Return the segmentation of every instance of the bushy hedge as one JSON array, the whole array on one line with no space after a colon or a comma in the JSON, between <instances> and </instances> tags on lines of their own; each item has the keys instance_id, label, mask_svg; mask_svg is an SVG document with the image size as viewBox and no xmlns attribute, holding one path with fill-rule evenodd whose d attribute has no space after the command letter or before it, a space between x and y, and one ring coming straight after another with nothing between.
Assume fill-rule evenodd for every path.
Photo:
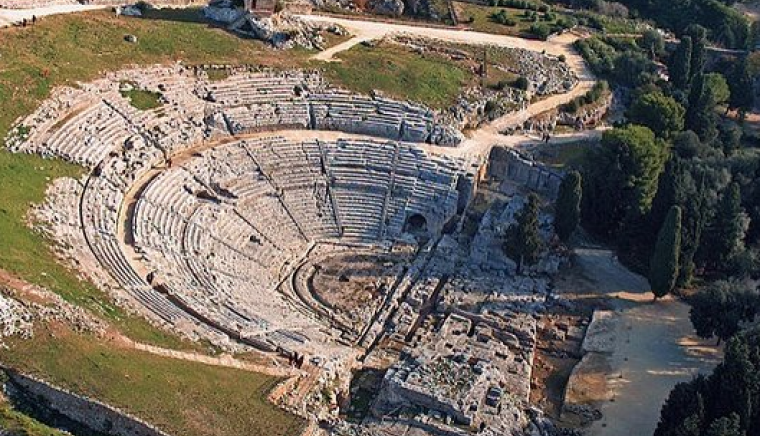
<instances>
[{"instance_id":1,"label":"bushy hedge","mask_svg":"<svg viewBox=\"0 0 760 436\"><path fill-rule=\"evenodd\" d=\"M551 8L547 5L533 2L525 0L490 0L489 2L490 6L495 7L502 7L516 9L532 10L542 12L548 12Z\"/></svg>"},{"instance_id":2,"label":"bushy hedge","mask_svg":"<svg viewBox=\"0 0 760 436\"><path fill-rule=\"evenodd\" d=\"M510 17L506 9L503 9L498 12L492 14L490 18L494 21L500 24L507 26L513 26L517 25L517 21Z\"/></svg>"},{"instance_id":3,"label":"bushy hedge","mask_svg":"<svg viewBox=\"0 0 760 436\"><path fill-rule=\"evenodd\" d=\"M584 106L592 104L597 102L607 94L609 90L609 84L603 80L597 82L587 93L582 96L578 97L566 104L562 106L562 110L571 113L575 113Z\"/></svg>"}]
</instances>

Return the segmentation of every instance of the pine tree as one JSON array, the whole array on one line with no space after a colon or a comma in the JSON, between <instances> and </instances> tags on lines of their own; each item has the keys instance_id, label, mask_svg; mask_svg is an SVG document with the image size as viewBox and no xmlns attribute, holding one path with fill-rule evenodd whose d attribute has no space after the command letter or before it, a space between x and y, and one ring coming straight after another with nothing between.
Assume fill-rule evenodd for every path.
<instances>
[{"instance_id":1,"label":"pine tree","mask_svg":"<svg viewBox=\"0 0 760 436\"><path fill-rule=\"evenodd\" d=\"M704 377L700 375L689 382L679 383L674 387L661 410L660 420L653 436L677 436L692 435L699 436L699 428L704 418L704 400L702 392L706 389L707 383ZM697 433L694 432L696 426Z\"/></svg>"},{"instance_id":2,"label":"pine tree","mask_svg":"<svg viewBox=\"0 0 760 436\"><path fill-rule=\"evenodd\" d=\"M535 193L529 195L528 200L516 217L516 223L512 224L507 230L503 248L506 254L517 262L517 274L522 274L522 268L525 263L530 264L534 264L537 260L542 247L542 242L539 233L539 200Z\"/></svg>"},{"instance_id":3,"label":"pine tree","mask_svg":"<svg viewBox=\"0 0 760 436\"><path fill-rule=\"evenodd\" d=\"M669 293L674 289L678 275L680 251L681 251L681 208L677 206L672 206L666 219L658 235L655 251L651 261L650 268L649 278L655 298L661 298Z\"/></svg>"},{"instance_id":4,"label":"pine tree","mask_svg":"<svg viewBox=\"0 0 760 436\"><path fill-rule=\"evenodd\" d=\"M743 436L745 432L741 431L739 415L733 413L727 417L723 417L712 422L704 436Z\"/></svg>"},{"instance_id":5,"label":"pine tree","mask_svg":"<svg viewBox=\"0 0 760 436\"><path fill-rule=\"evenodd\" d=\"M564 242L568 240L579 224L580 218L582 190L581 185L582 182L580 173L576 171L571 171L561 182L555 206L555 219L554 224L555 230L559 238Z\"/></svg>"},{"instance_id":6,"label":"pine tree","mask_svg":"<svg viewBox=\"0 0 760 436\"><path fill-rule=\"evenodd\" d=\"M684 36L678 46L671 59L669 70L670 80L676 88L685 91L689 88L690 82L691 72L690 68L691 64L692 48L692 39L688 36Z\"/></svg>"}]
</instances>

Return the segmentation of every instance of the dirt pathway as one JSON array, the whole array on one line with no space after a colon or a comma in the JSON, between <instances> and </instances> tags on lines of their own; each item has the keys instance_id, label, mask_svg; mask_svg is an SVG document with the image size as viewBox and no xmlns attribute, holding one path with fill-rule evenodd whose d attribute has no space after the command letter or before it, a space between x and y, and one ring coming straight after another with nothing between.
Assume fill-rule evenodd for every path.
<instances>
[{"instance_id":1,"label":"dirt pathway","mask_svg":"<svg viewBox=\"0 0 760 436\"><path fill-rule=\"evenodd\" d=\"M113 327L108 326L104 335L105 339L112 344L122 348L137 350L164 357L200 363L208 365L225 367L260 373L278 377L291 377L299 374L300 372L292 368L280 364L273 359L271 364L260 364L238 359L230 355L211 356L196 352L175 350L138 342L127 337ZM53 305L61 310L78 310L78 308L67 303L59 296L45 289L30 283L0 268L0 284L12 290L16 297L23 297L23 300L43 305ZM92 316L86 312L88 316Z\"/></svg>"},{"instance_id":2,"label":"dirt pathway","mask_svg":"<svg viewBox=\"0 0 760 436\"><path fill-rule=\"evenodd\" d=\"M515 141L498 133L504 130L522 125L528 119L539 114L553 109L585 94L593 85L596 79L581 56L574 50L573 43L582 36L571 32L556 36L547 41L530 40L521 38L477 32L433 27L429 28L413 25L359 20L318 15L301 15L300 17L308 21L319 21L337 24L349 31L354 37L313 56L313 59L328 62L340 61L334 56L363 42L395 34L405 34L437 39L449 42L517 48L548 53L557 56L562 55L579 78L579 83L569 92L551 96L529 105L526 109L509 113L469 133L468 137L457 149L459 154L485 154L495 144L509 144ZM441 151L448 154L452 152Z\"/></svg>"},{"instance_id":3,"label":"dirt pathway","mask_svg":"<svg viewBox=\"0 0 760 436\"><path fill-rule=\"evenodd\" d=\"M618 313L617 338L614 352L608 358L611 370L607 377L607 386L611 391L612 401L599 405L604 418L593 423L588 432L589 436L644 436L652 434L658 421L661 406L675 383L689 380L698 373L709 372L720 358L716 348L695 337L688 316L688 305L669 297L653 304L648 282L642 277L627 270L610 250L591 248L576 249L576 280L560 281L558 287L566 296L580 300L588 298L608 298L611 306Z\"/></svg>"}]
</instances>

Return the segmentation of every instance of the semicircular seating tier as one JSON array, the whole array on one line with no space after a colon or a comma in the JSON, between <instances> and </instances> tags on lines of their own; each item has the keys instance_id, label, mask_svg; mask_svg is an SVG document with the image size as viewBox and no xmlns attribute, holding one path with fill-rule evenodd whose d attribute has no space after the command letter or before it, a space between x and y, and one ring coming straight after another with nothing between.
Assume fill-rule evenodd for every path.
<instances>
[{"instance_id":1,"label":"semicircular seating tier","mask_svg":"<svg viewBox=\"0 0 760 436\"><path fill-rule=\"evenodd\" d=\"M361 96L328 88L318 74L306 71L270 72L233 71L224 81L210 81L204 71L175 66L123 71L80 87L60 89L10 135L11 149L60 157L92 168L79 204L82 232L94 256L132 298L166 324L224 335L263 349L305 350L318 348L329 329L296 296L277 290L290 269L316 243L381 244L402 236L409 217L423 217L431 234L437 233L460 212L473 176L464 160L431 154L412 142L435 142L438 133L456 130L437 122L433 111L409 103ZM132 88L160 94L162 105L154 110L136 110L125 97ZM309 132L280 136L260 132L279 129L342 130L329 139L309 139ZM137 260L127 252L127 246L139 255Z\"/></svg>"}]
</instances>

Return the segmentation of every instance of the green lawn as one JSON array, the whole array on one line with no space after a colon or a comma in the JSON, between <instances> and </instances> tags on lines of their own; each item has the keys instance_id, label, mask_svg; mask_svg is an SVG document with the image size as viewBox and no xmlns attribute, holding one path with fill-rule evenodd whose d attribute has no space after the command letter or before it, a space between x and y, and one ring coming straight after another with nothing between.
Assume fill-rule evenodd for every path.
<instances>
[{"instance_id":1,"label":"green lawn","mask_svg":"<svg viewBox=\"0 0 760 436\"><path fill-rule=\"evenodd\" d=\"M381 44L374 47L359 45L337 56L344 62L331 63L324 67L327 77L334 82L360 93L369 93L374 90L379 90L392 97L421 102L436 108L445 108L451 105L462 90L463 86L471 82L476 78L473 74L450 61L434 55L421 55L414 53L403 47L392 44Z\"/></svg>"},{"instance_id":2,"label":"green lawn","mask_svg":"<svg viewBox=\"0 0 760 436\"><path fill-rule=\"evenodd\" d=\"M526 10L501 7L484 6L463 2L454 2L460 21L464 24L470 26L473 30L488 33L518 36L528 34L531 26L535 22L524 17ZM508 16L517 23L513 26L504 25L495 21L491 18L493 14L498 13L503 10L507 11ZM557 20L563 17L562 13L554 11L555 19L548 21L539 20L538 23L544 23L548 25L556 24ZM538 15L543 16L543 12Z\"/></svg>"},{"instance_id":3,"label":"green lawn","mask_svg":"<svg viewBox=\"0 0 760 436\"><path fill-rule=\"evenodd\" d=\"M121 92L122 95L129 100L132 106L140 110L151 110L162 106L161 97L160 93L137 89L132 89L130 90Z\"/></svg>"},{"instance_id":4,"label":"green lawn","mask_svg":"<svg viewBox=\"0 0 760 436\"><path fill-rule=\"evenodd\" d=\"M237 436L242 435L297 436L305 424L303 420L282 410L267 400L268 393L280 380L276 378L251 372L161 357L102 343L85 335L76 334L54 324L47 329L38 328L33 339L11 341L11 353L3 353L2 361L28 373L35 374L50 380L50 374L55 374L53 382L74 392L98 399L128 412L157 426L170 434L188 436Z\"/></svg>"},{"instance_id":5,"label":"green lawn","mask_svg":"<svg viewBox=\"0 0 760 436\"><path fill-rule=\"evenodd\" d=\"M15 410L2 400L2 395L0 395L0 429L7 431L9 436L65 436L69 433L65 433L47 426Z\"/></svg>"},{"instance_id":6,"label":"green lawn","mask_svg":"<svg viewBox=\"0 0 760 436\"><path fill-rule=\"evenodd\" d=\"M586 160L589 152L591 148L588 142L583 141L569 143L540 145L533 153L537 161L559 169L580 169Z\"/></svg>"}]
</instances>

